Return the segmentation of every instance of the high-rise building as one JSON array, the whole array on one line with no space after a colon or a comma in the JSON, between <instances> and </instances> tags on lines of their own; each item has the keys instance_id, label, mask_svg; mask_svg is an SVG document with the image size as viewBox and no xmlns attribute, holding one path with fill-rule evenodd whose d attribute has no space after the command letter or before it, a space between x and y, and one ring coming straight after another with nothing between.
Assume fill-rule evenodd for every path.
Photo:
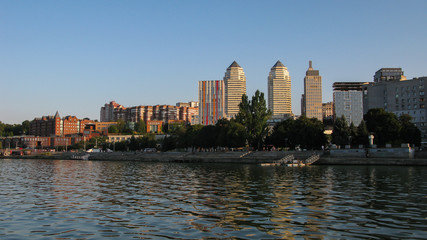
<instances>
[{"instance_id":1,"label":"high-rise building","mask_svg":"<svg viewBox=\"0 0 427 240\"><path fill-rule=\"evenodd\" d=\"M111 101L110 103L106 103L103 108L102 106L101 108L100 113L100 121L102 122L106 122L115 121L118 120L114 118L114 112L118 110L116 109L124 109L124 106L121 105L116 103L115 101Z\"/></svg>"},{"instance_id":2,"label":"high-rise building","mask_svg":"<svg viewBox=\"0 0 427 240\"><path fill-rule=\"evenodd\" d=\"M224 117L224 81L220 80L215 80L211 81L199 81L199 123L203 125L212 125L216 123L220 119Z\"/></svg>"},{"instance_id":3,"label":"high-rise building","mask_svg":"<svg viewBox=\"0 0 427 240\"><path fill-rule=\"evenodd\" d=\"M335 82L333 85L334 112L335 118L339 117L344 116L349 124L352 123L357 127L363 119L363 94L362 90L364 85L369 84L368 82Z\"/></svg>"},{"instance_id":4,"label":"high-rise building","mask_svg":"<svg viewBox=\"0 0 427 240\"><path fill-rule=\"evenodd\" d=\"M243 94L246 94L246 78L242 67L235 61L227 68L224 78L225 96L224 94L225 100L225 105L224 103L226 117L231 118L235 116L239 111L239 105L241 101Z\"/></svg>"},{"instance_id":5,"label":"high-rise building","mask_svg":"<svg viewBox=\"0 0 427 240\"><path fill-rule=\"evenodd\" d=\"M303 109L304 111L302 114L309 118L316 118L322 121L322 78L319 74L319 70L314 70L312 67L312 62L310 59L309 63L309 67L307 71L306 70L306 75L304 79L304 96L303 101L304 105Z\"/></svg>"},{"instance_id":6,"label":"high-rise building","mask_svg":"<svg viewBox=\"0 0 427 240\"><path fill-rule=\"evenodd\" d=\"M286 115L292 115L291 94L291 78L287 69L280 61L277 61L275 65L272 67L268 77L268 107L272 112L272 118L282 118Z\"/></svg>"}]
</instances>

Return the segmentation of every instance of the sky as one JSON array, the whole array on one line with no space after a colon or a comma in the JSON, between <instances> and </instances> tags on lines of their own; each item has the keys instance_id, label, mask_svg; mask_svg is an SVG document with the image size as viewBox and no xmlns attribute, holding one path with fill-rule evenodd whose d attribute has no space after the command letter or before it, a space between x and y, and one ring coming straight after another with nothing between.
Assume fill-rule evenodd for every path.
<instances>
[{"instance_id":1,"label":"sky","mask_svg":"<svg viewBox=\"0 0 427 240\"><path fill-rule=\"evenodd\" d=\"M99 120L100 107L113 100L127 107L142 105L175 104L179 102L198 101L198 80L222 80L227 67L235 60L243 68L247 79L247 94L250 98L257 90L264 92L267 98L267 76L272 67L278 59L288 68L292 82L292 107L294 114L300 115L300 100L304 90L303 81L309 60L313 60L313 68L319 70L323 83L323 102L332 101L332 86L333 82L360 81L373 81L374 72L383 67L401 67L408 78L427 76L427 0L294 1L241 1L237 0L193 1L139 1L135 0L115 1L108 0L74 1L17 1L1 0L0 5L0 121L4 123L18 123L58 112L63 117L68 115Z\"/></svg>"}]
</instances>

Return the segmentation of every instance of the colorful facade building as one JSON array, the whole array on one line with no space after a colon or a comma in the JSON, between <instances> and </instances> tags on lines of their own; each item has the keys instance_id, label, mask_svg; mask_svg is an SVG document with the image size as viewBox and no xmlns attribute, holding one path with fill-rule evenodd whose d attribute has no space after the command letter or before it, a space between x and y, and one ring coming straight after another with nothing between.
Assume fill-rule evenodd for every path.
<instances>
[{"instance_id":1,"label":"colorful facade building","mask_svg":"<svg viewBox=\"0 0 427 240\"><path fill-rule=\"evenodd\" d=\"M211 81L199 81L199 123L203 125L212 125L216 123L220 119L225 117L224 106L224 81L220 80L213 80Z\"/></svg>"}]
</instances>

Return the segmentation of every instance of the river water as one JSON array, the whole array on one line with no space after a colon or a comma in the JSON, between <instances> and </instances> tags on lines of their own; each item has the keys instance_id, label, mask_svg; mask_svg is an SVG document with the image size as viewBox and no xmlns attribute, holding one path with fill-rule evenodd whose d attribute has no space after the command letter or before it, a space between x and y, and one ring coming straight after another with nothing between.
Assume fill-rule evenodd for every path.
<instances>
[{"instance_id":1,"label":"river water","mask_svg":"<svg viewBox=\"0 0 427 240\"><path fill-rule=\"evenodd\" d=\"M189 239L215 238L240 239L273 239L277 238L298 239L427 239L427 167L343 166L313 166L301 168L273 167L239 164L200 164L97 161L15 160L0 159L0 239L168 239L172 238Z\"/></svg>"}]
</instances>

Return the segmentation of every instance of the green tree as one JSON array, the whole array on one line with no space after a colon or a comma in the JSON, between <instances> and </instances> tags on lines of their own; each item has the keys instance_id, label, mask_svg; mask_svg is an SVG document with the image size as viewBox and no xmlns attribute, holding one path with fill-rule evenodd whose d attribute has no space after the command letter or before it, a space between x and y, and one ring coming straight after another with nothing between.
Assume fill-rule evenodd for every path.
<instances>
[{"instance_id":1,"label":"green tree","mask_svg":"<svg viewBox=\"0 0 427 240\"><path fill-rule=\"evenodd\" d=\"M246 143L246 128L240 123L233 119L229 120L225 118L218 120L215 126L216 136L216 146L232 148L244 147Z\"/></svg>"},{"instance_id":2,"label":"green tree","mask_svg":"<svg viewBox=\"0 0 427 240\"><path fill-rule=\"evenodd\" d=\"M203 127L204 126L199 124L197 125L191 125L187 130L185 134L186 146L187 147L191 147L192 149L192 153L198 147L200 147L200 143L196 141L198 140L198 136L199 135L201 130Z\"/></svg>"},{"instance_id":3,"label":"green tree","mask_svg":"<svg viewBox=\"0 0 427 240\"><path fill-rule=\"evenodd\" d=\"M172 150L176 148L176 137L174 136L165 136L165 137L162 142L162 151L165 152Z\"/></svg>"},{"instance_id":4,"label":"green tree","mask_svg":"<svg viewBox=\"0 0 427 240\"><path fill-rule=\"evenodd\" d=\"M267 135L268 131L267 121L271 115L271 110L267 109L266 102L263 94L258 89L250 102L245 94L242 96L242 100L239 106L239 112L236 116L236 121L245 126L246 130L246 135L249 145L257 149L262 149L262 147L264 140Z\"/></svg>"},{"instance_id":5,"label":"green tree","mask_svg":"<svg viewBox=\"0 0 427 240\"><path fill-rule=\"evenodd\" d=\"M31 122L28 120L24 120L26 121L23 121L21 125L22 125L22 127L23 133L28 135L29 133Z\"/></svg>"},{"instance_id":6,"label":"green tree","mask_svg":"<svg viewBox=\"0 0 427 240\"><path fill-rule=\"evenodd\" d=\"M205 126L202 128L197 136L197 141L200 147L207 149L216 147L217 133L215 126L211 125L207 125L209 126Z\"/></svg>"},{"instance_id":7,"label":"green tree","mask_svg":"<svg viewBox=\"0 0 427 240\"><path fill-rule=\"evenodd\" d=\"M295 120L293 119L288 119L276 124L273 129L273 132L271 136L271 141L275 147L289 147L290 149L294 149L298 146L305 149L319 149L326 144L326 137L324 133L324 128L323 123L319 120L315 118L309 118L302 116Z\"/></svg>"},{"instance_id":8,"label":"green tree","mask_svg":"<svg viewBox=\"0 0 427 240\"><path fill-rule=\"evenodd\" d=\"M366 122L368 130L374 134L374 142L379 146L383 146L387 143L397 143L400 141L399 136L401 125L396 115L392 113L387 112L381 108L377 108L375 109L371 109L364 115L364 119Z\"/></svg>"},{"instance_id":9,"label":"green tree","mask_svg":"<svg viewBox=\"0 0 427 240\"><path fill-rule=\"evenodd\" d=\"M135 131L140 134L146 133L146 125L145 121L141 120L137 120L139 121L136 123Z\"/></svg>"},{"instance_id":10,"label":"green tree","mask_svg":"<svg viewBox=\"0 0 427 240\"><path fill-rule=\"evenodd\" d=\"M244 126L238 122L234 121L236 120L231 120L229 126L227 130L227 147L233 148L244 147L246 143L246 139L245 134L246 134L246 130Z\"/></svg>"},{"instance_id":11,"label":"green tree","mask_svg":"<svg viewBox=\"0 0 427 240\"><path fill-rule=\"evenodd\" d=\"M361 145L368 146L369 144L369 132L367 128L366 122L363 119L357 128L357 132L356 137L354 143L356 145Z\"/></svg>"},{"instance_id":12,"label":"green tree","mask_svg":"<svg viewBox=\"0 0 427 240\"><path fill-rule=\"evenodd\" d=\"M118 129L117 125L112 125L108 128L108 132L111 133L119 133L119 127Z\"/></svg>"},{"instance_id":13,"label":"green tree","mask_svg":"<svg viewBox=\"0 0 427 240\"><path fill-rule=\"evenodd\" d=\"M340 116L342 117L338 117L335 122L333 127L332 138L332 143L341 146L349 144L349 139L351 132L347 122L344 116Z\"/></svg>"},{"instance_id":14,"label":"green tree","mask_svg":"<svg viewBox=\"0 0 427 240\"><path fill-rule=\"evenodd\" d=\"M412 121L412 117L408 114L404 114L399 117L399 121L401 125L401 127L399 135L402 142L402 143L406 143L413 144L417 146L421 146L421 131L410 121Z\"/></svg>"}]
</instances>

